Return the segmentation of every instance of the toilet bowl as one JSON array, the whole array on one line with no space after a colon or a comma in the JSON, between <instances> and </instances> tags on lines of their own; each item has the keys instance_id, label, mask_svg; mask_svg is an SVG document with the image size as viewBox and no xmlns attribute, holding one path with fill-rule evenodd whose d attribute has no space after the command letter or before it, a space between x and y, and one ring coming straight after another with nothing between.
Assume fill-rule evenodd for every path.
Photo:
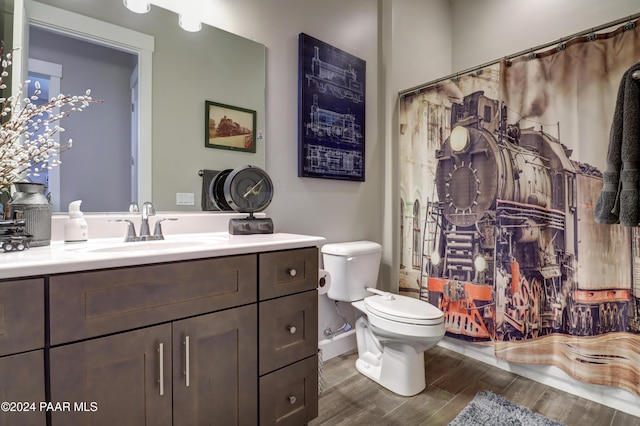
<instances>
[{"instance_id":1,"label":"toilet bowl","mask_svg":"<svg viewBox=\"0 0 640 426\"><path fill-rule=\"evenodd\" d=\"M366 241L328 244L322 247L324 269L331 274L332 283L328 293L329 298L350 303L356 308L356 333L358 353L356 368L362 374L397 394L405 396L411 396L419 393L425 388L424 351L437 344L445 334L444 323L444 313L430 303L414 298L385 292L375 289L382 249L379 244Z\"/></svg>"}]
</instances>

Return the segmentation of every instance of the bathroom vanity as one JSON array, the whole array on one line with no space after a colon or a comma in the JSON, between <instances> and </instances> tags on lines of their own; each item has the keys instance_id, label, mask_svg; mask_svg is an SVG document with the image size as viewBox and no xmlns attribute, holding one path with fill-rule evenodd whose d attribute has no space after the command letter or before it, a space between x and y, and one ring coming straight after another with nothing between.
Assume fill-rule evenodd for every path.
<instances>
[{"instance_id":1,"label":"bathroom vanity","mask_svg":"<svg viewBox=\"0 0 640 426\"><path fill-rule=\"evenodd\" d=\"M57 244L2 256L0 268L0 399L16 404L0 412L0 424L69 425L84 423L111 425L171 425L222 424L301 425L318 416L317 303L318 248L324 238L287 234L233 236L223 233L184 235L153 244L121 243L115 240L93 241L81 245Z\"/></svg>"}]
</instances>

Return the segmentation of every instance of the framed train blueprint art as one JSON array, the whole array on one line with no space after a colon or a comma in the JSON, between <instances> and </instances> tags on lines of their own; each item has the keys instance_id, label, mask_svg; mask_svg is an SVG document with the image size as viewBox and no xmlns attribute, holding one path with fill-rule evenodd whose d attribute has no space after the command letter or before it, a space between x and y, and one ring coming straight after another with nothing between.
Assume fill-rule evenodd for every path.
<instances>
[{"instance_id":1,"label":"framed train blueprint art","mask_svg":"<svg viewBox=\"0 0 640 426\"><path fill-rule=\"evenodd\" d=\"M365 80L366 62L354 56L301 32L299 36L299 101L298 176L358 181L365 181Z\"/></svg>"}]
</instances>

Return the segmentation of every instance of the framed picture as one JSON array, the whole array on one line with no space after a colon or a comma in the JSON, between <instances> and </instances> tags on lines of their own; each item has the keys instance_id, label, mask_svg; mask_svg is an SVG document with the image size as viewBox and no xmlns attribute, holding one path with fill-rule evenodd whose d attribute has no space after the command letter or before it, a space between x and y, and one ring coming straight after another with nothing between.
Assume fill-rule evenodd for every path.
<instances>
[{"instance_id":1,"label":"framed picture","mask_svg":"<svg viewBox=\"0 0 640 426\"><path fill-rule=\"evenodd\" d=\"M256 125L256 111L218 103L210 101L205 101L205 147L232 150L251 152L256 153L256 137L255 133Z\"/></svg>"},{"instance_id":2,"label":"framed picture","mask_svg":"<svg viewBox=\"0 0 640 426\"><path fill-rule=\"evenodd\" d=\"M299 69L298 82L299 86L298 153L298 176L357 181L365 181L365 87L366 65L365 61L301 32L299 36Z\"/></svg>"}]
</instances>

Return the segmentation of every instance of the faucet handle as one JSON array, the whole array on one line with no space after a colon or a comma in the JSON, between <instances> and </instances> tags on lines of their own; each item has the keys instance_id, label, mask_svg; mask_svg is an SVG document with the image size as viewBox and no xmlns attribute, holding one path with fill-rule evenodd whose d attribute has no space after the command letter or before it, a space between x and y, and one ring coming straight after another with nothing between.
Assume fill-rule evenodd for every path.
<instances>
[{"instance_id":1,"label":"faucet handle","mask_svg":"<svg viewBox=\"0 0 640 426\"><path fill-rule=\"evenodd\" d=\"M111 219L113 220L109 220L109 222L124 222L128 223L127 232L124 242L133 242L138 240L138 237L136 235L135 227L134 223L130 220L124 219Z\"/></svg>"},{"instance_id":2,"label":"faucet handle","mask_svg":"<svg viewBox=\"0 0 640 426\"><path fill-rule=\"evenodd\" d=\"M138 205L137 202L134 201L129 204L129 212L134 213L138 213L140 210Z\"/></svg>"},{"instance_id":3,"label":"faucet handle","mask_svg":"<svg viewBox=\"0 0 640 426\"><path fill-rule=\"evenodd\" d=\"M157 220L155 224L154 232L153 237L158 240L163 240L164 236L162 231L161 222L165 221L166 220L174 221L178 220L178 218L172 217L168 218L165 218Z\"/></svg>"}]
</instances>

